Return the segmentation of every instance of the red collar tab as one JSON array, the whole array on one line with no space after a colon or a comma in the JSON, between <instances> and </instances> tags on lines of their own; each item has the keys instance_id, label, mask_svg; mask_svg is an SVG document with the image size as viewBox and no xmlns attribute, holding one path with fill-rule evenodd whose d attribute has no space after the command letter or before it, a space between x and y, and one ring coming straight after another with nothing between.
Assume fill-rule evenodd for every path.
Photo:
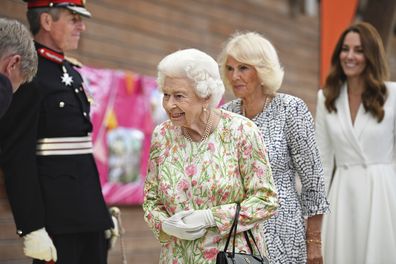
<instances>
[{"instance_id":1,"label":"red collar tab","mask_svg":"<svg viewBox=\"0 0 396 264\"><path fill-rule=\"evenodd\" d=\"M84 7L84 0L25 0L23 1L28 2L28 8L47 7L67 6L69 5L74 6L79 6Z\"/></svg>"},{"instance_id":2,"label":"red collar tab","mask_svg":"<svg viewBox=\"0 0 396 264\"><path fill-rule=\"evenodd\" d=\"M48 49L46 48L39 48L38 50L38 54L47 59L57 63L60 64L62 63L64 59L64 55Z\"/></svg>"}]
</instances>

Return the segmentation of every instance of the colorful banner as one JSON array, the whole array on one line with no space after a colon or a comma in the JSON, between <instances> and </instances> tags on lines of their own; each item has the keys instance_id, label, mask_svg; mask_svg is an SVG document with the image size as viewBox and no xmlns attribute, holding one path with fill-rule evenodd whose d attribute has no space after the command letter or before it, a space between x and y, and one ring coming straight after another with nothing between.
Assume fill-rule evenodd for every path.
<instances>
[{"instance_id":1,"label":"colorful banner","mask_svg":"<svg viewBox=\"0 0 396 264\"><path fill-rule=\"evenodd\" d=\"M91 101L91 119L94 127L93 131L94 155L97 163L104 196L108 204L124 205L139 204L143 203L143 188L147 167L151 134L155 125L165 120L166 116L162 109L161 102L161 95L157 90L155 79L151 77L139 75L131 72L106 69L99 69L84 67L79 70L84 79L84 83L87 94Z\"/></svg>"},{"instance_id":2,"label":"colorful banner","mask_svg":"<svg viewBox=\"0 0 396 264\"><path fill-rule=\"evenodd\" d=\"M323 85L328 74L330 69L331 57L337 41L342 31L343 31L353 22L358 4L359 0L324 0L321 2L320 29L321 40L320 43L320 85Z\"/></svg>"}]
</instances>

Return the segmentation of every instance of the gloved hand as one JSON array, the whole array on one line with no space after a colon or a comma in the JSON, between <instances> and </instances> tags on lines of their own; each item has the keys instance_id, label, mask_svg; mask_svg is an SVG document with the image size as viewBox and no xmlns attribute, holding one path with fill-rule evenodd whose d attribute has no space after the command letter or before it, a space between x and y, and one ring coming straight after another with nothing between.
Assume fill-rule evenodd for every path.
<instances>
[{"instance_id":1,"label":"gloved hand","mask_svg":"<svg viewBox=\"0 0 396 264\"><path fill-rule=\"evenodd\" d=\"M108 247L110 249L112 249L115 245L117 240L120 235L120 231L118 221L116 217L115 216L111 216L114 227L109 229L105 230L105 238L109 240Z\"/></svg>"},{"instance_id":2,"label":"gloved hand","mask_svg":"<svg viewBox=\"0 0 396 264\"><path fill-rule=\"evenodd\" d=\"M24 236L24 246L23 250L25 255L34 259L49 261L52 260L56 262L57 260L57 252L55 247L51 239L45 229L44 227L40 229L32 232Z\"/></svg>"},{"instance_id":3,"label":"gloved hand","mask_svg":"<svg viewBox=\"0 0 396 264\"><path fill-rule=\"evenodd\" d=\"M181 239L188 240L194 240L199 238L205 235L206 231L203 225L199 224L198 225L192 224L185 224L182 219L184 217L188 215L192 214L192 211L182 211L178 213L167 219L162 222L162 230L169 235L177 237Z\"/></svg>"},{"instance_id":4,"label":"gloved hand","mask_svg":"<svg viewBox=\"0 0 396 264\"><path fill-rule=\"evenodd\" d=\"M109 250L113 248L120 235L122 229L121 220L121 212L119 208L114 206L109 208L109 211L112 218L112 220L114 227L107 230L105 230L105 238L110 241L108 241L108 248Z\"/></svg>"},{"instance_id":5,"label":"gloved hand","mask_svg":"<svg viewBox=\"0 0 396 264\"><path fill-rule=\"evenodd\" d=\"M216 224L212 213L210 209L207 209L203 210L196 210L194 211L190 214L183 217L183 222L188 225L195 225L193 226L199 225L203 225L205 229L206 228L216 226Z\"/></svg>"}]
</instances>

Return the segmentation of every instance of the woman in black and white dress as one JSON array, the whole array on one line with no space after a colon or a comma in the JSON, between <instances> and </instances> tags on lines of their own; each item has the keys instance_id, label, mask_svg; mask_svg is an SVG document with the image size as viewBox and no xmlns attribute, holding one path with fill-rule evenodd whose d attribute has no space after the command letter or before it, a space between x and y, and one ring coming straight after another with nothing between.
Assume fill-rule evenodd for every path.
<instances>
[{"instance_id":1,"label":"woman in black and white dress","mask_svg":"<svg viewBox=\"0 0 396 264\"><path fill-rule=\"evenodd\" d=\"M232 36L226 44L219 57L219 62L223 80L227 87L231 88L237 99L223 105L224 109L243 115L254 121L259 128L267 148L274 179L278 192L279 206L277 214L265 222L264 234L268 247L271 263L322 263L321 244L321 229L322 215L328 211L329 205L326 199L323 170L315 140L315 135L312 117L305 103L300 99L293 96L276 92L281 86L284 73L275 50L271 43L258 33L251 32ZM301 194L297 193L296 180L296 174L300 178L302 186ZM306 229L304 223L304 218L308 218Z\"/></svg>"}]
</instances>

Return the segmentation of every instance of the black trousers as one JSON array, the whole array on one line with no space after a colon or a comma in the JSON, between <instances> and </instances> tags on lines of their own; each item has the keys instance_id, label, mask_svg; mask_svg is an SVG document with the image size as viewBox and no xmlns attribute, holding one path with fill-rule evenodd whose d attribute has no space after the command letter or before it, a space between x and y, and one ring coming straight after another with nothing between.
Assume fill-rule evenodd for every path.
<instances>
[{"instance_id":1,"label":"black trousers","mask_svg":"<svg viewBox=\"0 0 396 264\"><path fill-rule=\"evenodd\" d=\"M104 231L97 232L81 233L74 234L52 235L51 237L56 248L57 252L57 264L107 264L107 256L108 250L107 241L105 238ZM40 260L33 260L33 264L37 264L54 263Z\"/></svg>"}]
</instances>

